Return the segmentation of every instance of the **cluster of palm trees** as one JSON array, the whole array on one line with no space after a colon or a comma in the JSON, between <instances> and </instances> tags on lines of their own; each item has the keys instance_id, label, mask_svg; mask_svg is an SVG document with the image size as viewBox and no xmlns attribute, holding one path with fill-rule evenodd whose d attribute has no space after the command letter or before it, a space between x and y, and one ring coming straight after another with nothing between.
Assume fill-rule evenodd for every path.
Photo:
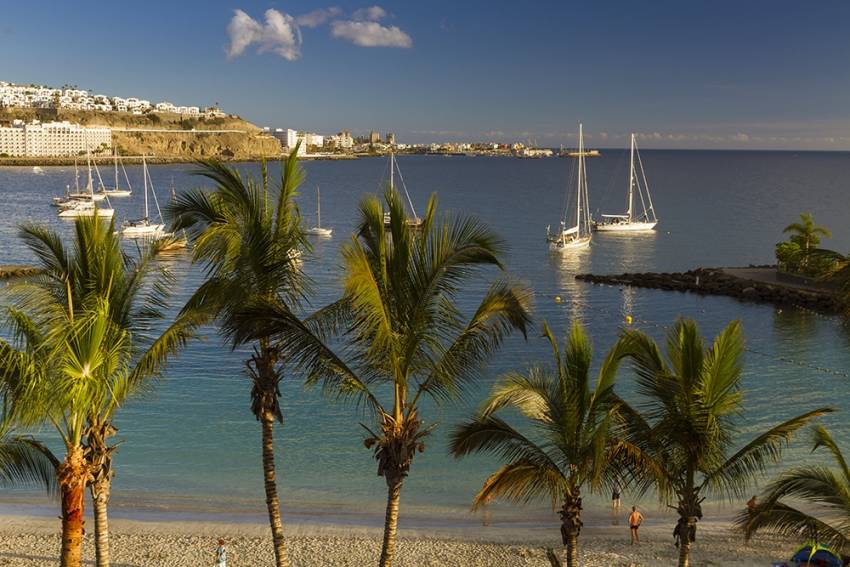
<instances>
[{"instance_id":1,"label":"cluster of palm trees","mask_svg":"<svg viewBox=\"0 0 850 567\"><path fill-rule=\"evenodd\" d=\"M186 191L168 207L174 230L185 230L192 241L192 258L205 272L205 280L174 318L164 323L170 276L155 262L162 249L156 242L131 255L123 251L112 227L95 219L78 219L73 248L66 248L57 235L37 226L23 226L20 233L43 269L40 275L11 287L7 316L9 341L0 341L0 390L3 414L0 424L0 482L36 481L60 493L62 509L62 567L80 565L85 489L90 489L95 515L97 567L109 566L107 509L113 472L113 417L128 397L160 374L166 362L211 322L232 346L253 346L244 371L250 379L250 409L260 425L264 487L277 567L288 565L277 487L273 438L276 423L282 424L279 384L288 374L356 406L364 417L364 446L371 451L388 491L380 566L393 562L402 487L435 426L422 413L421 400L450 401L475 383L502 341L514 331L526 336L532 327L531 290L505 272L504 243L476 218L438 214L436 197L430 199L421 227L411 227L397 192L365 197L360 203L358 229L342 247L343 291L340 299L308 315L310 282L301 269L301 251L310 252L294 197L304 177L294 150L282 166L280 182L272 189L265 163L258 183L217 162L205 162L198 171L215 189ZM457 457L485 451L504 462L485 482L473 501L473 509L496 498L521 503L543 498L559 509L568 566L576 565L583 495L623 482L638 494L654 488L663 502L674 503L679 515L680 565L686 565L704 500L709 494L740 498L752 479L778 458L793 433L831 409L819 408L778 424L740 448L737 424L744 407L740 381L743 341L740 323L731 323L708 347L692 321L678 321L667 335L666 356L651 338L637 330L624 331L591 381L592 349L583 327L574 324L562 354L555 335L544 322L543 335L552 347L552 362L500 377L478 413L452 431L450 451ZM798 480L807 474L827 482L837 500L850 494L850 471L827 432L818 428L817 445L829 448L842 468L838 474L819 469L791 471L774 483L757 511L741 524L748 535L762 528L791 533L805 515L781 499L814 494L812 486ZM42 424L55 428L66 452L60 460L36 440L14 432ZM632 406L614 388L624 361L635 369L639 400ZM806 522L838 544L847 545L847 525ZM457 307L459 293L479 295L471 313ZM487 287L468 285L489 278Z\"/></svg>"}]
</instances>

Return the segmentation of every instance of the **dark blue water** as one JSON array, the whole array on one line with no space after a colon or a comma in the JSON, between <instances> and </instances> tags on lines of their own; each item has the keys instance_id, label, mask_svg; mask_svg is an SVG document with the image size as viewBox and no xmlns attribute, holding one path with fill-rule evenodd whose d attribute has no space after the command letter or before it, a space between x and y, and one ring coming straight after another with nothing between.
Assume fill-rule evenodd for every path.
<instances>
[{"instance_id":1,"label":"dark blue water","mask_svg":"<svg viewBox=\"0 0 850 567\"><path fill-rule=\"evenodd\" d=\"M422 209L429 193L437 191L442 209L476 215L491 225L510 245L509 269L535 289L537 320L546 319L561 336L577 318L589 328L600 361L629 313L640 327L659 339L678 315L695 318L709 337L734 318L742 319L750 351L746 356L745 378L747 411L742 436L824 403L850 409L850 379L815 368L850 372L850 338L838 320L795 310L740 303L730 299L580 284L572 277L580 272L666 271L705 266L732 266L772 263L774 244L782 239L781 229L807 210L835 236L824 245L843 251L850 249L850 153L644 151L643 158L660 222L654 234L624 237L597 235L586 253L562 256L547 251L544 227L559 221L572 162L563 159L519 160L506 158L400 157L399 162L415 205ZM172 364L154 390L135 399L121 411L118 423L122 445L116 460L114 505L125 512L185 513L221 519L263 512L259 429L249 410L249 383L242 373L245 352L230 352L212 331L203 342L194 343ZM358 412L304 389L296 375L283 383L284 426L276 431L283 498L288 512L309 517L328 515L335 521L381 517L385 487L369 451L364 450ZM455 460L445 454L445 433L475 407L499 373L549 359L548 346L535 329L526 342L512 337L487 369L484 380L460 402L439 407L427 405L422 417L439 425L424 454L417 456L403 494L406 515L464 517L472 496L498 464L490 458ZM314 280L316 308L338 297L341 278L339 246L349 238L356 221L356 204L364 193L375 191L387 166L383 158L353 161L304 163L308 175L300 199L305 215L315 211L315 185L322 187L322 224L334 228L333 239L316 241L315 258L305 261L305 269ZM73 168L47 167L44 175L34 175L30 168L0 168L0 264L33 261L16 237L16 224L26 220L44 223L68 235L71 224L58 219L48 200L73 181ZM613 213L625 207L627 154L609 151L603 158L588 160L591 207ZM172 177L178 191L203 183L189 174L193 166L150 166L152 180L161 199L166 200ZM180 283L173 302L177 308L201 279L184 254L167 260ZM144 199L137 186L132 198L113 200L117 219L138 216ZM841 412L825 420L840 440L848 439L850 420ZM509 512L524 521L543 517L545 505ZM787 455L789 464L811 458L802 442ZM474 282L461 302L468 310L483 282ZM627 398L632 393L630 373L623 372L620 386ZM141 185L141 168L127 167L133 185ZM256 163L238 166L247 174L259 175Z\"/></svg>"}]
</instances>

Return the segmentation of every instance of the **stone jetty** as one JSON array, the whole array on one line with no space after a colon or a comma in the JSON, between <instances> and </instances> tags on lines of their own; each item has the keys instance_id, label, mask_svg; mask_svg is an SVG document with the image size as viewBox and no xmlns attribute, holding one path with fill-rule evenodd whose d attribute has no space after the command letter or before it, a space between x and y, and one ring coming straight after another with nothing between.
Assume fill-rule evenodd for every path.
<instances>
[{"instance_id":1,"label":"stone jetty","mask_svg":"<svg viewBox=\"0 0 850 567\"><path fill-rule=\"evenodd\" d=\"M575 279L590 283L658 289L672 291L689 292L705 295L723 295L747 302L767 303L780 306L798 307L828 314L835 314L845 311L846 307L833 288L822 283L780 273L773 267L751 267L747 268L700 268L678 273L627 273L615 275L578 274Z\"/></svg>"}]
</instances>

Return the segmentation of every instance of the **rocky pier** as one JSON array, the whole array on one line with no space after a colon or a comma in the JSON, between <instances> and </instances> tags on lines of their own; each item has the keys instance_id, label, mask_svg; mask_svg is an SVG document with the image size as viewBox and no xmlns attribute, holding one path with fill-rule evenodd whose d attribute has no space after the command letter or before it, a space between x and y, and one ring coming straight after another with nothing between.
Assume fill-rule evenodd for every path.
<instances>
[{"instance_id":1,"label":"rocky pier","mask_svg":"<svg viewBox=\"0 0 850 567\"><path fill-rule=\"evenodd\" d=\"M695 293L702 295L719 295L732 297L741 301L773 304L779 306L797 307L828 314L836 314L846 311L846 305L834 290L823 284L779 274L775 268L702 268L676 273L627 273L615 275L578 274L575 279L591 283L618 286L626 286Z\"/></svg>"}]
</instances>

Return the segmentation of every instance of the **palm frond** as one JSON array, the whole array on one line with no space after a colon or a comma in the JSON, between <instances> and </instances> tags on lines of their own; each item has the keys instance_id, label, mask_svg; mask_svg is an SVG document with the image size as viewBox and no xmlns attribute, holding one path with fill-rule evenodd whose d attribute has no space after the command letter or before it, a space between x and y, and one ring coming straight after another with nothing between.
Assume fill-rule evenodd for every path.
<instances>
[{"instance_id":1,"label":"palm frond","mask_svg":"<svg viewBox=\"0 0 850 567\"><path fill-rule=\"evenodd\" d=\"M745 493L750 481L754 475L764 472L767 464L776 462L780 459L782 450L790 441L793 434L802 427L808 424L813 419L834 411L831 407L824 407L804 413L775 426L761 434L741 448L716 469L705 476L703 484L712 490L726 493L729 498L740 497Z\"/></svg>"},{"instance_id":2,"label":"palm frond","mask_svg":"<svg viewBox=\"0 0 850 567\"><path fill-rule=\"evenodd\" d=\"M548 498L553 509L557 508L557 503L564 493L566 485L566 480L559 470L534 462L528 462L520 460L504 465L488 478L481 489L476 495L471 508L473 512L488 504L494 499L503 499L513 503L524 504L537 499Z\"/></svg>"}]
</instances>

